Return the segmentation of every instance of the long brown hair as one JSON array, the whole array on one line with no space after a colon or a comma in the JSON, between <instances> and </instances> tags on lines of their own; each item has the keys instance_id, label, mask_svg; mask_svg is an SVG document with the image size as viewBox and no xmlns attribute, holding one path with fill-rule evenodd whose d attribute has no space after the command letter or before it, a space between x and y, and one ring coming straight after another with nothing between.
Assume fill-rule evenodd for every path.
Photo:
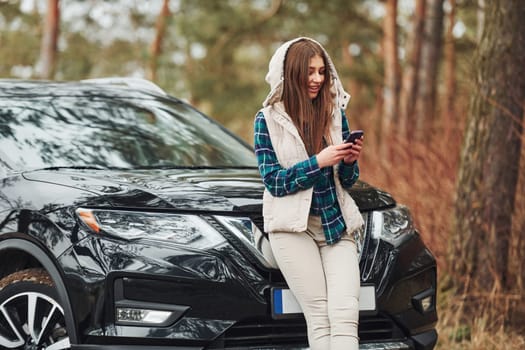
<instances>
[{"instance_id":1,"label":"long brown hair","mask_svg":"<svg viewBox=\"0 0 525 350\"><path fill-rule=\"evenodd\" d=\"M330 89L331 81L330 68L323 49L316 43L305 39L297 42L291 45L287 52L284 64L284 73L283 102L286 111L294 123L305 145L307 151L310 156L321 151L323 147L323 136L327 136L327 142L330 143L329 131L331 119L331 115L333 111L333 103ZM310 59L317 55L322 57L325 65L324 81L316 98L312 100L309 96L307 87L309 74L309 69Z\"/></svg>"}]
</instances>

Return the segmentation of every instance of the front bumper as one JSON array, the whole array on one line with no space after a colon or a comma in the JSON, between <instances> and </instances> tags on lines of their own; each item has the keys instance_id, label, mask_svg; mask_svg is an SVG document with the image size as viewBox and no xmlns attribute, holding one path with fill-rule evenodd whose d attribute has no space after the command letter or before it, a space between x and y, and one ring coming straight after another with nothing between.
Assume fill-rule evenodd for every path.
<instances>
[{"instance_id":1,"label":"front bumper","mask_svg":"<svg viewBox=\"0 0 525 350\"><path fill-rule=\"evenodd\" d=\"M219 255L185 250L181 247L177 252L170 246L136 247L142 254L133 253L133 245L129 243L124 247L111 240L84 240L78 245L100 254L98 261L113 261L114 257L119 258L109 266L119 266L107 275L100 274L99 294L93 294L93 300L103 295L102 299L86 311L94 311L85 315L85 320L100 320L81 335L80 344L71 346L72 349L144 349L163 350L226 349L281 350L306 349L306 327L303 318L288 320L272 320L271 314L269 286L283 281L261 273L237 251L231 248ZM438 337L434 329L437 317L435 309L421 312L412 297L428 290L435 291L436 273L434 260L417 235L411 240L393 251L389 246L377 245L377 254L365 257L362 272L378 287L378 313L371 315L361 315L359 330L362 350L376 350L403 349L432 350ZM115 322L115 307L123 303L127 305L160 304L168 305L191 306L175 323L158 327L141 325L119 324ZM76 296L85 300L84 290ZM373 269L380 262L383 269ZM105 252L122 252L107 256ZM104 248L94 248L94 242Z\"/></svg>"},{"instance_id":2,"label":"front bumper","mask_svg":"<svg viewBox=\"0 0 525 350\"><path fill-rule=\"evenodd\" d=\"M433 349L437 341L437 334L435 330L433 330L414 336L412 339L404 341L384 342L371 342L360 344L359 350L429 350ZM72 345L71 350L158 350L205 350L205 347L171 346L128 345ZM232 347L224 348L224 350L308 350L308 347L300 346L263 346L249 347L244 346L242 347Z\"/></svg>"}]
</instances>

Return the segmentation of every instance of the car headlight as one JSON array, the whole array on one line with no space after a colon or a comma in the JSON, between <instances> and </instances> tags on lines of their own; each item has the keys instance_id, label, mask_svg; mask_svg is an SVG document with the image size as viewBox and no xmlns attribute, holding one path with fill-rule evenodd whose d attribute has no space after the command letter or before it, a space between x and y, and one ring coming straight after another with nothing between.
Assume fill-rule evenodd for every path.
<instances>
[{"instance_id":1,"label":"car headlight","mask_svg":"<svg viewBox=\"0 0 525 350\"><path fill-rule=\"evenodd\" d=\"M408 238L410 234L414 233L414 228L412 218L409 209L404 206L396 206L394 208L382 211L374 211L372 214L372 220L371 237L377 239L382 239L396 246L402 243Z\"/></svg>"},{"instance_id":2,"label":"car headlight","mask_svg":"<svg viewBox=\"0 0 525 350\"><path fill-rule=\"evenodd\" d=\"M78 208L76 212L81 221L95 233L101 233L126 240L145 239L150 239L166 241L189 246L193 248L202 249L211 249L226 243L225 237L223 236L205 220L196 215L159 213L149 213L129 211L92 209Z\"/></svg>"}]
</instances>

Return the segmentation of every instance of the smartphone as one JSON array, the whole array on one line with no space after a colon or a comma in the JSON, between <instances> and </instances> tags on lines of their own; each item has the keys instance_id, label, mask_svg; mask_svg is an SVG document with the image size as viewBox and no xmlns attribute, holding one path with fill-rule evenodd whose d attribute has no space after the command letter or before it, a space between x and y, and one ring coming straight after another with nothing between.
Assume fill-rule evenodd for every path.
<instances>
[{"instance_id":1,"label":"smartphone","mask_svg":"<svg viewBox=\"0 0 525 350\"><path fill-rule=\"evenodd\" d=\"M345 143L352 142L350 143L355 143L356 140L361 138L364 134L364 131L362 130L354 130L353 132L352 130L349 136L345 141Z\"/></svg>"}]
</instances>

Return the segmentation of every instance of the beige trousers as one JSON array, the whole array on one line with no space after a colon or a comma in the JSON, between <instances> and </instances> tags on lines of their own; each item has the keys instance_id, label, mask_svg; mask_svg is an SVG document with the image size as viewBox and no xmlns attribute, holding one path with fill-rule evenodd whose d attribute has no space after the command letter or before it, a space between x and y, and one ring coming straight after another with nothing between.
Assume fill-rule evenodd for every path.
<instances>
[{"instance_id":1,"label":"beige trousers","mask_svg":"<svg viewBox=\"0 0 525 350\"><path fill-rule=\"evenodd\" d=\"M327 245L321 224L320 217L310 216L307 231L301 233L283 232L270 233L269 238L272 250L280 269L303 311L307 324L309 346L311 350L357 350L359 346L358 329L360 278L357 253L355 243L348 235L344 235L342 240L334 245Z\"/></svg>"}]
</instances>

